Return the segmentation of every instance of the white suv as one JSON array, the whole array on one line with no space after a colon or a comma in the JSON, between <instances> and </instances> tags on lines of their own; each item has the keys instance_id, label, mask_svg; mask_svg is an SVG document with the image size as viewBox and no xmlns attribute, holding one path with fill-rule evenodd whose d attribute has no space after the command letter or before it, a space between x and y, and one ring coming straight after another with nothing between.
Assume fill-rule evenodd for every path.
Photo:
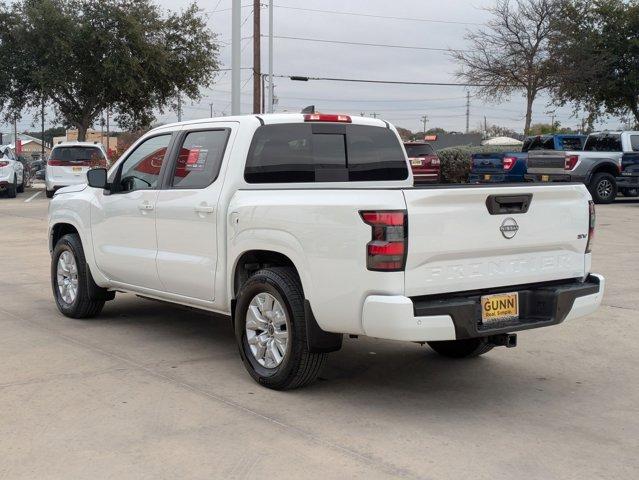
<instances>
[{"instance_id":1,"label":"white suv","mask_svg":"<svg viewBox=\"0 0 639 480\"><path fill-rule=\"evenodd\" d=\"M56 190L62 187L67 186L86 183L86 172L92 168L107 168L107 155L102 145L98 143L82 142L64 142L54 146L47 164L45 174L46 196L52 198Z\"/></svg>"},{"instance_id":2,"label":"white suv","mask_svg":"<svg viewBox=\"0 0 639 480\"><path fill-rule=\"evenodd\" d=\"M8 198L15 198L17 193L23 193L25 185L24 166L17 158L13 150L8 146L0 146L0 191L6 191Z\"/></svg>"}]
</instances>

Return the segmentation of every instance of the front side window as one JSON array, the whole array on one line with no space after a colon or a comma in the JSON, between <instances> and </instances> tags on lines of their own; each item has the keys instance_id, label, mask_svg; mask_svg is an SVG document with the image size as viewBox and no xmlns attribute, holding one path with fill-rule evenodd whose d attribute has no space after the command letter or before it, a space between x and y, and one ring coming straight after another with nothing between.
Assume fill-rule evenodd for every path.
<instances>
[{"instance_id":1,"label":"front side window","mask_svg":"<svg viewBox=\"0 0 639 480\"><path fill-rule=\"evenodd\" d=\"M157 189L161 170L171 138L171 134L157 136L150 138L142 143L129 155L120 168L118 179L118 191L127 192L138 190Z\"/></svg>"},{"instance_id":2,"label":"front side window","mask_svg":"<svg viewBox=\"0 0 639 480\"><path fill-rule=\"evenodd\" d=\"M228 129L207 131L189 132L186 136L179 152L173 175L171 186L175 188L190 188L195 189L204 188L214 182L219 173L229 133Z\"/></svg>"},{"instance_id":3,"label":"front side window","mask_svg":"<svg viewBox=\"0 0 639 480\"><path fill-rule=\"evenodd\" d=\"M408 178L408 170L402 146L393 132L387 128L356 125L308 124L278 124L260 127L255 133L247 159L245 171L245 180L250 183L340 182L349 181L379 181L402 180Z\"/></svg>"}]
</instances>

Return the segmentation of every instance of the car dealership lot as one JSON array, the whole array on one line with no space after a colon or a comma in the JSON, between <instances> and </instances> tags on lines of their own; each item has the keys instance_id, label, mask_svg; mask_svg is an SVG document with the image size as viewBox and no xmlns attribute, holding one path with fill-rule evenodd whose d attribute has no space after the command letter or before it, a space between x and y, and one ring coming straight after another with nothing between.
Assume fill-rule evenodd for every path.
<instances>
[{"instance_id":1,"label":"car dealership lot","mask_svg":"<svg viewBox=\"0 0 639 480\"><path fill-rule=\"evenodd\" d=\"M366 478L393 477L446 479L467 478L636 478L639 474L639 321L639 272L639 199L621 199L612 205L599 206L593 270L608 278L604 305L596 315L556 327L520 333L516 349L498 348L480 359L449 361L418 345L362 338L345 340L345 348L331 355L318 383L299 391L277 392L258 387L243 369L229 321L200 312L122 294L106 305L101 317L86 321L71 320L59 314L50 295L46 224L47 199L33 190L12 199L0 198L1 245L0 308L0 478L256 478L268 475L280 477Z\"/></svg>"}]
</instances>

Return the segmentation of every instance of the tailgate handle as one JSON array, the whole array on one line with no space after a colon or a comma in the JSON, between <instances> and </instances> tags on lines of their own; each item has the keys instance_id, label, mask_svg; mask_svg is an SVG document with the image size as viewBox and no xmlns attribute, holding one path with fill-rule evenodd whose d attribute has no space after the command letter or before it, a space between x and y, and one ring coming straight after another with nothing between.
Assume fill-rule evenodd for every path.
<instances>
[{"instance_id":1,"label":"tailgate handle","mask_svg":"<svg viewBox=\"0 0 639 480\"><path fill-rule=\"evenodd\" d=\"M524 194L522 195L490 195L486 200L486 205L488 210L491 215L509 214L520 213L527 213L533 196L532 194Z\"/></svg>"}]
</instances>

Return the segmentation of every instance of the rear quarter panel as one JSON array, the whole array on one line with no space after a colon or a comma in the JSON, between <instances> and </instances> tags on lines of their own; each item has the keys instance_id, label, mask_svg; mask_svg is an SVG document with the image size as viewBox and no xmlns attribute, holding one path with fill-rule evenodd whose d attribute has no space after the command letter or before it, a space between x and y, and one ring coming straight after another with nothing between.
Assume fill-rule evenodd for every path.
<instances>
[{"instance_id":1,"label":"rear quarter panel","mask_svg":"<svg viewBox=\"0 0 639 480\"><path fill-rule=\"evenodd\" d=\"M404 272L373 272L366 269L366 245L371 239L371 228L362 221L358 211L380 209L406 209L402 190L355 190L263 189L237 191L230 202L229 217L227 263L231 269L227 287L231 292L233 275L237 261L244 252L251 250L270 250L286 255L295 265L300 276L305 296L310 302L318 324L326 331L345 333L363 333L361 326L361 313L365 297L374 294L404 294Z\"/></svg>"}]
</instances>

